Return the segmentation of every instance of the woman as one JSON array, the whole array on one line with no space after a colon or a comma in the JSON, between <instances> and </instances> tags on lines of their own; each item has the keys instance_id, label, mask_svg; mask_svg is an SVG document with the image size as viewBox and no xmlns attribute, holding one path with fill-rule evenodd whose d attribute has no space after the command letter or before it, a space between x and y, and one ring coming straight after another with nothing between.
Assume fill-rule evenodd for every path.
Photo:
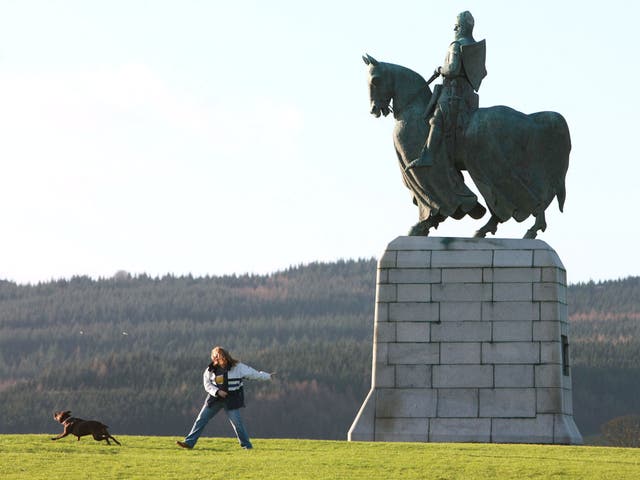
<instances>
[{"instance_id":1,"label":"woman","mask_svg":"<svg viewBox=\"0 0 640 480\"><path fill-rule=\"evenodd\" d=\"M211 352L211 362L203 374L203 383L208 396L190 432L183 441L176 442L180 447L189 449L193 448L207 423L223 408L233 427L242 448L251 449L252 445L242 422L239 409L245 406L244 402L243 379L268 380L275 374L258 371L249 366L242 363L235 359L222 347L216 345Z\"/></svg>"}]
</instances>

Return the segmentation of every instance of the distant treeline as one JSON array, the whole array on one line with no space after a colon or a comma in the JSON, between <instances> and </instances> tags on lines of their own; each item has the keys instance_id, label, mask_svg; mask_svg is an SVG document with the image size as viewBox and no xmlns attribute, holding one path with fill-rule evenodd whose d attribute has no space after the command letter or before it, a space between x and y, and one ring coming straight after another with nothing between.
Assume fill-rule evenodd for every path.
<instances>
[{"instance_id":1,"label":"distant treeline","mask_svg":"<svg viewBox=\"0 0 640 480\"><path fill-rule=\"evenodd\" d=\"M121 434L185 435L205 397L200 380L213 345L224 345L241 360L259 369L279 372L277 382L247 382L246 422L252 436L343 439L370 386L376 262L372 259L302 265L269 275L249 275L212 277L168 276L157 278L120 272L112 278L95 280L84 276L27 286L0 280L0 403L3 407L0 433L53 432L59 430L50 415L56 409L69 409L79 416L99 419ZM622 280L569 286L575 415L583 434L596 433L603 422L620 415L640 413L640 388L637 381L640 365L640 276ZM221 417L208 427L207 435L229 435L229 428Z\"/></svg>"}]
</instances>

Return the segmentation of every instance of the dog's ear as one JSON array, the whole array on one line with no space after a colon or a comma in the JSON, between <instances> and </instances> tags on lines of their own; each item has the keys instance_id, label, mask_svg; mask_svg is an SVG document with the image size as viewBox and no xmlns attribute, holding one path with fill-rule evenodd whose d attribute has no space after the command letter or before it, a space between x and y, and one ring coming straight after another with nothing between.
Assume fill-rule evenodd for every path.
<instances>
[{"instance_id":1,"label":"dog's ear","mask_svg":"<svg viewBox=\"0 0 640 480\"><path fill-rule=\"evenodd\" d=\"M63 413L70 416L71 412L72 411L66 411Z\"/></svg>"}]
</instances>

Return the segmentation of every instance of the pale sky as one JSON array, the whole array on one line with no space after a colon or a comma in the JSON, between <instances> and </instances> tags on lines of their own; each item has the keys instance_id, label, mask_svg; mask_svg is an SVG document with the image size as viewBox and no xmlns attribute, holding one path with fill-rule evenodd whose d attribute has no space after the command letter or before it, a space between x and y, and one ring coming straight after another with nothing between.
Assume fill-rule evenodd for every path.
<instances>
[{"instance_id":1,"label":"pale sky","mask_svg":"<svg viewBox=\"0 0 640 480\"><path fill-rule=\"evenodd\" d=\"M363 54L411 68L427 78L444 59L457 13L469 9L475 18L474 38L487 40L487 75L479 92L481 107L504 104L527 113L554 109L566 118L573 138L564 214L559 213L555 200L547 210L548 230L538 235L560 254L571 283L640 275L638 201L640 173L636 121L640 107L637 91L640 73L636 23L640 15L640 2L484 1L209 1L112 0L106 1L0 0L0 203L2 210L0 278L26 284L80 275L109 278L118 270L155 275L269 273L302 263L379 256L392 239L407 232L419 215L400 176L392 141L393 119L371 117ZM471 236L486 219L447 220L433 234L439 236ZM520 238L533 223L533 217L520 224L512 220L498 228L498 237Z\"/></svg>"}]
</instances>

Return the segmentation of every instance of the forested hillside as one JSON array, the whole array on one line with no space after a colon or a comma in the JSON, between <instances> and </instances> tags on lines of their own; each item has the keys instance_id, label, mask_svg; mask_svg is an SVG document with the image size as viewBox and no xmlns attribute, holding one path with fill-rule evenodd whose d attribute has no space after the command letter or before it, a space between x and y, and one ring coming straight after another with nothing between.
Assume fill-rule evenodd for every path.
<instances>
[{"instance_id":1,"label":"forested hillside","mask_svg":"<svg viewBox=\"0 0 640 480\"><path fill-rule=\"evenodd\" d=\"M122 272L109 279L92 280L86 276L28 286L0 281L0 402L3 407L0 433L57 432L59 427L50 416L55 409L69 409L80 417L102 419L114 432L133 434L185 435L204 399L201 379L212 345L224 345L241 360L259 369L278 372L276 382L248 382L245 420L254 437L296 437L343 439L369 388L375 283L374 259L302 266L263 276L251 275L197 278L168 276L156 279L144 275L132 277ZM602 423L615 416L640 412L640 390L637 380L640 369L640 276L624 280L574 285L569 290L574 386L574 411L583 434L596 433ZM222 417L208 426L208 435L229 435L230 429Z\"/></svg>"},{"instance_id":2,"label":"forested hillside","mask_svg":"<svg viewBox=\"0 0 640 480\"><path fill-rule=\"evenodd\" d=\"M117 433L182 435L188 431L205 398L201 374L208 363L212 345L223 345L243 361L259 369L279 372L274 383L248 383L246 421L253 436L344 438L369 385L375 274L374 260L303 266L267 276L235 276L200 278L166 276L162 278L134 277L120 273L113 278L94 281L83 277L32 286L0 285L0 402L4 409L0 432L34 432L59 430L50 415L56 409L69 409L79 416L101 418ZM229 426L220 418L207 432L229 434Z\"/></svg>"},{"instance_id":3,"label":"forested hillside","mask_svg":"<svg viewBox=\"0 0 640 480\"><path fill-rule=\"evenodd\" d=\"M630 277L626 279L595 283L577 284L569 287L568 296L572 340L573 388L574 410L576 421L584 434L597 433L603 423L612 418L624 415L640 414L640 277Z\"/></svg>"}]
</instances>

